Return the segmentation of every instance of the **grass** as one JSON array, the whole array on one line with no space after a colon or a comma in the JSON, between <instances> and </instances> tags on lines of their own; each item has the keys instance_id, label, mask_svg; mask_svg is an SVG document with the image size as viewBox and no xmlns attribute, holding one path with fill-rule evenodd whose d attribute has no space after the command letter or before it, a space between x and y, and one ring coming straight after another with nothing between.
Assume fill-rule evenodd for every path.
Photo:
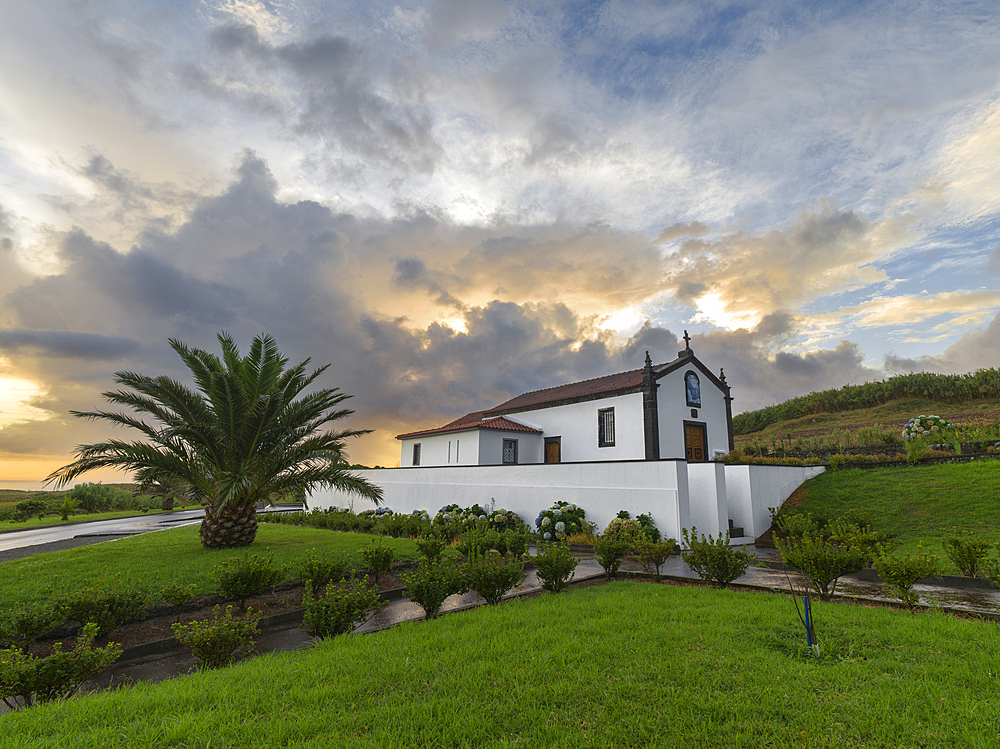
<instances>
[{"instance_id":1,"label":"grass","mask_svg":"<svg viewBox=\"0 0 1000 749\"><path fill-rule=\"evenodd\" d=\"M994 747L999 739L996 658L1000 633L996 623L954 618L935 612L913 615L893 610L817 602L813 608L826 657L807 656L791 601L784 596L627 582L616 583L448 615L440 620L407 624L373 635L336 638L308 651L268 655L222 670L82 697L0 717L5 747L256 747L515 746L577 747L696 746L729 747Z\"/></svg>"},{"instance_id":2,"label":"grass","mask_svg":"<svg viewBox=\"0 0 1000 749\"><path fill-rule=\"evenodd\" d=\"M1000 461L984 460L971 463L882 468L868 470L854 469L824 473L806 482L800 489L802 499L796 508L822 518L834 518L849 512L858 513L876 528L898 536L904 552L914 551L919 543L940 556L953 574L959 571L950 566L941 544L943 532L958 528L1000 544L1000 525L997 521L997 499L1000 495Z\"/></svg>"},{"instance_id":3,"label":"grass","mask_svg":"<svg viewBox=\"0 0 1000 749\"><path fill-rule=\"evenodd\" d=\"M5 562L0 567L0 599L4 606L44 601L50 591L74 588L120 574L155 592L172 583L183 585L194 583L198 594L213 592L212 579L214 568L238 554L272 552L278 566L292 566L301 561L309 549L315 548L322 554L346 553L356 567L364 567L360 550L372 542L373 536L283 525L261 524L254 544L248 549L209 550L200 545L198 525L153 532L103 543L43 554ZM416 543L407 539L383 538L384 544L396 547L398 559L417 559Z\"/></svg>"}]
</instances>

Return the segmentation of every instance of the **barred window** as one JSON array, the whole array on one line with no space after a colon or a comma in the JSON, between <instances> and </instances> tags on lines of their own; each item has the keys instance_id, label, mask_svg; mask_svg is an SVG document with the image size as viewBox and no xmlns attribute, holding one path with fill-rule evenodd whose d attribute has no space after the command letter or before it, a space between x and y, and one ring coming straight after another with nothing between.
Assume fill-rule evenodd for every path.
<instances>
[{"instance_id":1,"label":"barred window","mask_svg":"<svg viewBox=\"0 0 1000 749\"><path fill-rule=\"evenodd\" d=\"M418 443L413 445L413 455L412 466L420 466L421 445Z\"/></svg>"},{"instance_id":2,"label":"barred window","mask_svg":"<svg viewBox=\"0 0 1000 749\"><path fill-rule=\"evenodd\" d=\"M598 427L599 447L604 447L615 446L615 435L614 408L598 409Z\"/></svg>"},{"instance_id":3,"label":"barred window","mask_svg":"<svg viewBox=\"0 0 1000 749\"><path fill-rule=\"evenodd\" d=\"M503 447L502 460L503 464L517 464L517 440L511 439L503 439Z\"/></svg>"}]
</instances>

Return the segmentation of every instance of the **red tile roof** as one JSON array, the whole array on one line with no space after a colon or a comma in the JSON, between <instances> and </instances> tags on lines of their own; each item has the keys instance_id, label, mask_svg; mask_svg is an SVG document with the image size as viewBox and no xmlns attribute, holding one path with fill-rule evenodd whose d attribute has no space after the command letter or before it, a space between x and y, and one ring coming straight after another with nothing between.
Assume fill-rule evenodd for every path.
<instances>
[{"instance_id":1,"label":"red tile roof","mask_svg":"<svg viewBox=\"0 0 1000 749\"><path fill-rule=\"evenodd\" d=\"M484 412L488 414L509 413L561 401L638 388L642 386L642 368L631 371L609 375L593 379L530 392L520 395Z\"/></svg>"},{"instance_id":2,"label":"red tile roof","mask_svg":"<svg viewBox=\"0 0 1000 749\"><path fill-rule=\"evenodd\" d=\"M538 433L542 432L502 417L502 415L525 411L565 402L571 402L599 397L603 395L620 394L640 391L642 384L642 368L629 371L526 393L520 395L485 411L470 413L442 427L399 435L396 439L481 428ZM692 353L682 351L676 360L652 367L657 378L670 371L696 361ZM698 362L697 366L720 387L725 387Z\"/></svg>"},{"instance_id":3,"label":"red tile roof","mask_svg":"<svg viewBox=\"0 0 1000 749\"><path fill-rule=\"evenodd\" d=\"M403 439L421 436L476 429L491 429L542 434L541 430L536 429L500 416L488 417L483 418L483 412L475 412L466 415L442 427L398 435L396 439Z\"/></svg>"}]
</instances>

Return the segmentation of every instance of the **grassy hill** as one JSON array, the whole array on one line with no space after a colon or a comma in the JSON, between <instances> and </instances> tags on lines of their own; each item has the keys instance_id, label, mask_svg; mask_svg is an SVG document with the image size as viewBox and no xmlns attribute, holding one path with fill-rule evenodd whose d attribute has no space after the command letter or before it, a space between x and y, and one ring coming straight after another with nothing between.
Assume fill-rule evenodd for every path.
<instances>
[{"instance_id":1,"label":"grassy hill","mask_svg":"<svg viewBox=\"0 0 1000 749\"><path fill-rule=\"evenodd\" d=\"M736 415L733 419L736 446L746 451L789 451L798 452L839 451L855 447L902 446L901 428L911 417L935 413L959 427L959 438L964 442L1000 439L1000 370L988 369L965 375L937 375L925 373L898 376L885 380L812 393L761 409Z\"/></svg>"}]
</instances>

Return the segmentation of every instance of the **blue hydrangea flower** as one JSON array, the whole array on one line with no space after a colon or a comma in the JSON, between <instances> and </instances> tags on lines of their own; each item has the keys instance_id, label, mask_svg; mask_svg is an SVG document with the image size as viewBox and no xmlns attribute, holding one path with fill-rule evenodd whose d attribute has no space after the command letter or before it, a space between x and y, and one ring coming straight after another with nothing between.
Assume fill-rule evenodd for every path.
<instances>
[{"instance_id":1,"label":"blue hydrangea flower","mask_svg":"<svg viewBox=\"0 0 1000 749\"><path fill-rule=\"evenodd\" d=\"M485 520L486 518L486 516L484 515L480 515L479 518L479 520Z\"/></svg>"},{"instance_id":2,"label":"blue hydrangea flower","mask_svg":"<svg viewBox=\"0 0 1000 749\"><path fill-rule=\"evenodd\" d=\"M552 511L553 513L556 517L560 517L562 514L562 510L557 508Z\"/></svg>"},{"instance_id":3,"label":"blue hydrangea flower","mask_svg":"<svg viewBox=\"0 0 1000 749\"><path fill-rule=\"evenodd\" d=\"M555 530L558 532L564 532L565 530L565 523L561 521L555 524Z\"/></svg>"},{"instance_id":4,"label":"blue hydrangea flower","mask_svg":"<svg viewBox=\"0 0 1000 749\"><path fill-rule=\"evenodd\" d=\"M535 520L536 527L540 527L542 523L543 519L543 518L540 514Z\"/></svg>"},{"instance_id":5,"label":"blue hydrangea flower","mask_svg":"<svg viewBox=\"0 0 1000 749\"><path fill-rule=\"evenodd\" d=\"M550 540L552 536L553 535L549 532L545 532L543 536L544 539L546 540Z\"/></svg>"}]
</instances>

